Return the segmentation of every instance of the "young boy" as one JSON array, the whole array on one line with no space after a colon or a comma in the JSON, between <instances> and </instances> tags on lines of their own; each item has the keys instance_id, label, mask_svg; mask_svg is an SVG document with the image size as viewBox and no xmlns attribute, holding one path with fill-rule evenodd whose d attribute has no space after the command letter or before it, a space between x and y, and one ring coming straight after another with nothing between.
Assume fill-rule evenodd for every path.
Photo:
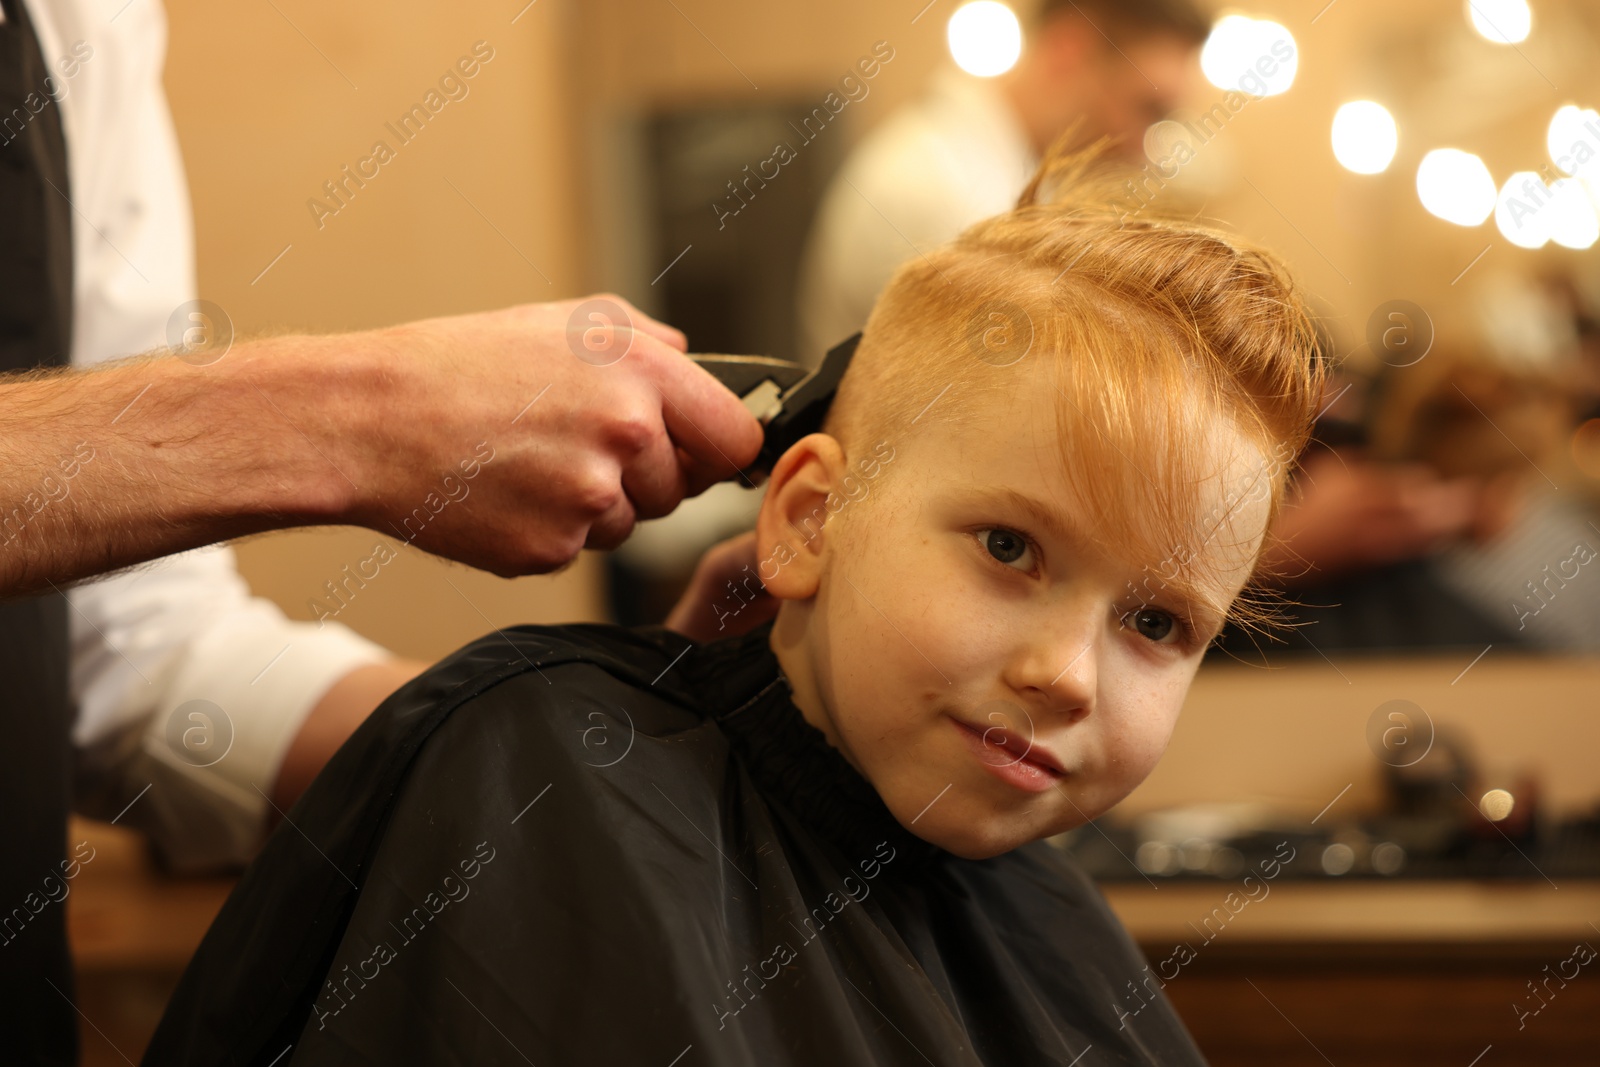
<instances>
[{"instance_id":1,"label":"young boy","mask_svg":"<svg viewBox=\"0 0 1600 1067\"><path fill-rule=\"evenodd\" d=\"M1037 178L1016 210L903 267L877 304L823 431L800 441L776 465L759 519L760 580L783 604L773 625L702 647L670 633L597 627L518 628L472 644L394 695L342 749L249 869L189 968L146 1058L147 1063L845 1065L1197 1064L1201 1057L1093 885L1046 839L1104 813L1146 777L1166 745L1200 656L1226 619L1263 615L1239 599L1316 410L1324 376L1299 295L1274 260L1202 229L1040 202ZM1056 159L1041 178L1077 181L1079 164ZM1130 989L1151 1003L1129 1013Z\"/></svg>"}]
</instances>

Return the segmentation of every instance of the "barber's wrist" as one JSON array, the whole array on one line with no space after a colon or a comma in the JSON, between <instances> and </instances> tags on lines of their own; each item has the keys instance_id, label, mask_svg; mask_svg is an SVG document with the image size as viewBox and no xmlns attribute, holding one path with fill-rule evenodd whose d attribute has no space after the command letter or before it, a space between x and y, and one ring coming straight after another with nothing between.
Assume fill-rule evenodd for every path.
<instances>
[{"instance_id":1,"label":"barber's wrist","mask_svg":"<svg viewBox=\"0 0 1600 1067\"><path fill-rule=\"evenodd\" d=\"M215 387L224 392L223 404L243 414L240 423L259 443L238 489L244 496L240 508L283 520L269 525L354 523L378 489L371 484L377 473L367 459L380 450L375 438L381 431L373 392L381 386L380 360L370 352L372 333L328 336L284 336L248 342L227 372L218 376Z\"/></svg>"},{"instance_id":2,"label":"barber's wrist","mask_svg":"<svg viewBox=\"0 0 1600 1067\"><path fill-rule=\"evenodd\" d=\"M418 424L418 396L429 394L428 362L416 356L418 340L412 336L410 324L340 335L307 338L308 346L295 357L309 364L303 372L319 394L318 407L322 436L316 445L328 458L322 469L333 477L319 490L337 504L341 523L366 526L387 532L386 511L411 482L430 427Z\"/></svg>"}]
</instances>

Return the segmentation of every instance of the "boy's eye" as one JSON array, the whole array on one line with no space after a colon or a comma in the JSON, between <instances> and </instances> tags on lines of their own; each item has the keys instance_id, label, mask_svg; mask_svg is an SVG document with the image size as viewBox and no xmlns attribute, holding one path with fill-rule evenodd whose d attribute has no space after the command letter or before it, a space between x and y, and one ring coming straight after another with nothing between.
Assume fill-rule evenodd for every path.
<instances>
[{"instance_id":1,"label":"boy's eye","mask_svg":"<svg viewBox=\"0 0 1600 1067\"><path fill-rule=\"evenodd\" d=\"M1157 643L1167 643L1167 637L1175 635L1180 639L1183 637L1181 625L1170 613L1156 608L1140 608L1128 613L1123 620L1124 625L1129 626L1146 638Z\"/></svg>"},{"instance_id":2,"label":"boy's eye","mask_svg":"<svg viewBox=\"0 0 1600 1067\"><path fill-rule=\"evenodd\" d=\"M1009 566L1016 564L1029 556L1029 546L1025 538L1014 531L1003 529L991 529L979 532L980 539L988 553L996 560ZM1030 569L1025 563L1017 569Z\"/></svg>"}]
</instances>

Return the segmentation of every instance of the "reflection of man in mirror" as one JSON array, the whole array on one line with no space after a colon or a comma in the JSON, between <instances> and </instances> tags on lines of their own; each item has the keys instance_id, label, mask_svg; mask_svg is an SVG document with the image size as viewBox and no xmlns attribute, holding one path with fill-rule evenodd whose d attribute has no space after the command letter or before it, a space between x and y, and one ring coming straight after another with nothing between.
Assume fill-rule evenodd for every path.
<instances>
[{"instance_id":1,"label":"reflection of man in mirror","mask_svg":"<svg viewBox=\"0 0 1600 1067\"><path fill-rule=\"evenodd\" d=\"M1296 599L1306 638L1292 637L1288 649L1308 651L1307 638L1318 650L1518 647L1554 652L1591 653L1600 648L1600 602L1589 588L1600 503L1567 458L1584 394L1568 373L1573 359L1565 353L1552 365L1518 362L1482 343L1466 348L1435 347L1423 360L1390 345L1377 353L1385 367L1362 401L1350 402L1350 386L1333 396L1262 556L1261 570ZM1276 646L1233 630L1224 633L1218 652L1255 663ZM1389 329L1387 304L1370 329L1375 340Z\"/></svg>"},{"instance_id":2,"label":"reflection of man in mirror","mask_svg":"<svg viewBox=\"0 0 1600 1067\"><path fill-rule=\"evenodd\" d=\"M861 328L874 299L896 265L918 252L949 240L974 221L1010 210L1047 146L1074 125L1081 143L1112 137L1117 154L1142 164L1144 130L1176 108L1198 71L1196 56L1210 29L1210 20L1189 0L1042 0L1026 27L1024 50L1014 68L994 78L977 78L950 67L937 73L928 95L883 123L852 154L821 203L804 263L799 302L801 351L817 359L830 345Z\"/></svg>"}]
</instances>

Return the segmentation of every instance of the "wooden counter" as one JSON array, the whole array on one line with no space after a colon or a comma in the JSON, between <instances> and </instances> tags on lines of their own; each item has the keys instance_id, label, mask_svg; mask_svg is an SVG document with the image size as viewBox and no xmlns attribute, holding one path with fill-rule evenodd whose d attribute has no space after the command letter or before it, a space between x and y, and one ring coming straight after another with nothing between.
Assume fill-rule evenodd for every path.
<instances>
[{"instance_id":1,"label":"wooden counter","mask_svg":"<svg viewBox=\"0 0 1600 1067\"><path fill-rule=\"evenodd\" d=\"M1566 881L1557 888L1546 882L1391 881L1314 882L1281 880L1267 884L1271 892L1233 913L1224 924L1213 923L1213 946L1225 943L1322 942L1333 944L1359 942L1425 946L1442 944L1485 945L1592 939L1600 946L1600 881ZM1190 924L1199 926L1238 884L1220 880L1215 883L1120 883L1103 886L1105 896L1136 939L1145 944L1205 940Z\"/></svg>"},{"instance_id":2,"label":"wooden counter","mask_svg":"<svg viewBox=\"0 0 1600 1067\"><path fill-rule=\"evenodd\" d=\"M1105 887L1105 895L1150 959L1153 974L1215 1067L1323 1067L1327 1064L1394 1067L1600 1064L1600 961L1572 964L1576 944L1600 945L1600 882L1510 884L1447 882L1274 883L1270 894L1232 913L1223 904L1231 884L1121 884ZM1139 1006L1131 994L1121 1011Z\"/></svg>"},{"instance_id":3,"label":"wooden counter","mask_svg":"<svg viewBox=\"0 0 1600 1067\"><path fill-rule=\"evenodd\" d=\"M93 858L83 865L66 899L68 928L77 974L75 1001L81 1019L82 1067L124 1067L138 1061L184 968L235 882L229 877L170 878L155 871L140 835L108 824L73 819L68 836L73 846L86 841L94 849Z\"/></svg>"}]
</instances>

